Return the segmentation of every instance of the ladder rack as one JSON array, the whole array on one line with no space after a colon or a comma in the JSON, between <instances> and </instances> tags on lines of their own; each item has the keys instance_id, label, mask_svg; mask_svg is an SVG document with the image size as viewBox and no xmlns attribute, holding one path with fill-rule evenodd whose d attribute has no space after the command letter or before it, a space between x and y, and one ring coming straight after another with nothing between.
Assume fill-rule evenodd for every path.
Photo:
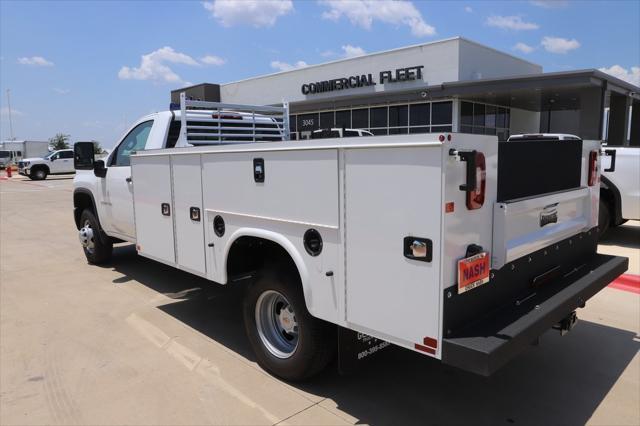
<instances>
[{"instance_id":1,"label":"ladder rack","mask_svg":"<svg viewBox=\"0 0 640 426\"><path fill-rule=\"evenodd\" d=\"M180 134L176 147L184 147L194 145L214 145L280 141L290 140L289 119L289 110L287 102L281 107L232 104L194 100L187 99L184 91L180 96L181 125Z\"/></svg>"}]
</instances>

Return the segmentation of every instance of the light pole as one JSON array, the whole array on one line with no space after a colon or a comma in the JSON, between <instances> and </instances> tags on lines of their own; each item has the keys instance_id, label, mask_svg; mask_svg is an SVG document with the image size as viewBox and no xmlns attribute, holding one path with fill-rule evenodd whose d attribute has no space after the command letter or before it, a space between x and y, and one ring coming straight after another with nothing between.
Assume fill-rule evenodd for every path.
<instances>
[{"instance_id":1,"label":"light pole","mask_svg":"<svg viewBox=\"0 0 640 426\"><path fill-rule=\"evenodd\" d=\"M12 123L12 114L10 100L10 89L6 89L7 98L8 110L9 118L10 136L10 140L14 140L15 139L14 137Z\"/></svg>"}]
</instances>

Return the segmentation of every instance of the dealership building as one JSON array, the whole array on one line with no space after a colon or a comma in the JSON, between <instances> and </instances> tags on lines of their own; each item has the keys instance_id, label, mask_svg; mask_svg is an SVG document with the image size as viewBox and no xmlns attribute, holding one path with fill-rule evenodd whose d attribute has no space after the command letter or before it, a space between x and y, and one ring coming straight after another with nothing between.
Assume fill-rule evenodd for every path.
<instances>
[{"instance_id":1,"label":"dealership building","mask_svg":"<svg viewBox=\"0 0 640 426\"><path fill-rule=\"evenodd\" d=\"M224 84L202 84L172 92L172 102L176 102L180 91L196 99L241 104L277 105L288 101L290 108L290 127L292 138L306 138L312 130L338 127L366 129L377 135L437 132L447 131L496 135L502 140L511 134L549 132L575 134L585 139L605 139L612 145L640 146L640 88L595 69L562 72L544 73L541 66L460 37L359 56Z\"/></svg>"}]
</instances>

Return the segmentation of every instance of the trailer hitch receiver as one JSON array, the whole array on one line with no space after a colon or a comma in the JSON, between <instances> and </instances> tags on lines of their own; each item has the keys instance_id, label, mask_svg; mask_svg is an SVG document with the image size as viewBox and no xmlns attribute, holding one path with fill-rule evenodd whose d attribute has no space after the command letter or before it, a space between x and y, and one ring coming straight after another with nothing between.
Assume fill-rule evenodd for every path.
<instances>
[{"instance_id":1,"label":"trailer hitch receiver","mask_svg":"<svg viewBox=\"0 0 640 426\"><path fill-rule=\"evenodd\" d=\"M560 321L560 322L553 326L553 329L560 331L561 337L570 332L577 322L577 315L575 311L573 311L566 317Z\"/></svg>"}]
</instances>

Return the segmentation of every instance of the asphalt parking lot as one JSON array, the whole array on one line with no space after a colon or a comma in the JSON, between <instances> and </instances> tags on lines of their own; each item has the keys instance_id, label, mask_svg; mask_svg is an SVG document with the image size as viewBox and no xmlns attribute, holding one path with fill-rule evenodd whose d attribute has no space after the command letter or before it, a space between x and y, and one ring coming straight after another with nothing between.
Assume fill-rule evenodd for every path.
<instances>
[{"instance_id":1,"label":"asphalt parking lot","mask_svg":"<svg viewBox=\"0 0 640 426\"><path fill-rule=\"evenodd\" d=\"M607 287L578 312L579 324L566 337L549 331L536 346L488 379L468 374L397 347L383 352L352 375L340 376L333 365L308 384L286 384L259 369L243 332L239 290L214 285L194 276L137 256L133 245L117 246L112 262L104 268L86 264L72 218L72 179L58 176L38 183L16 177L0 182L0 424L14 424L388 424L572 424L640 425L640 294ZM600 251L631 256L629 273L640 274L640 223L630 223L611 232Z\"/></svg>"}]
</instances>

